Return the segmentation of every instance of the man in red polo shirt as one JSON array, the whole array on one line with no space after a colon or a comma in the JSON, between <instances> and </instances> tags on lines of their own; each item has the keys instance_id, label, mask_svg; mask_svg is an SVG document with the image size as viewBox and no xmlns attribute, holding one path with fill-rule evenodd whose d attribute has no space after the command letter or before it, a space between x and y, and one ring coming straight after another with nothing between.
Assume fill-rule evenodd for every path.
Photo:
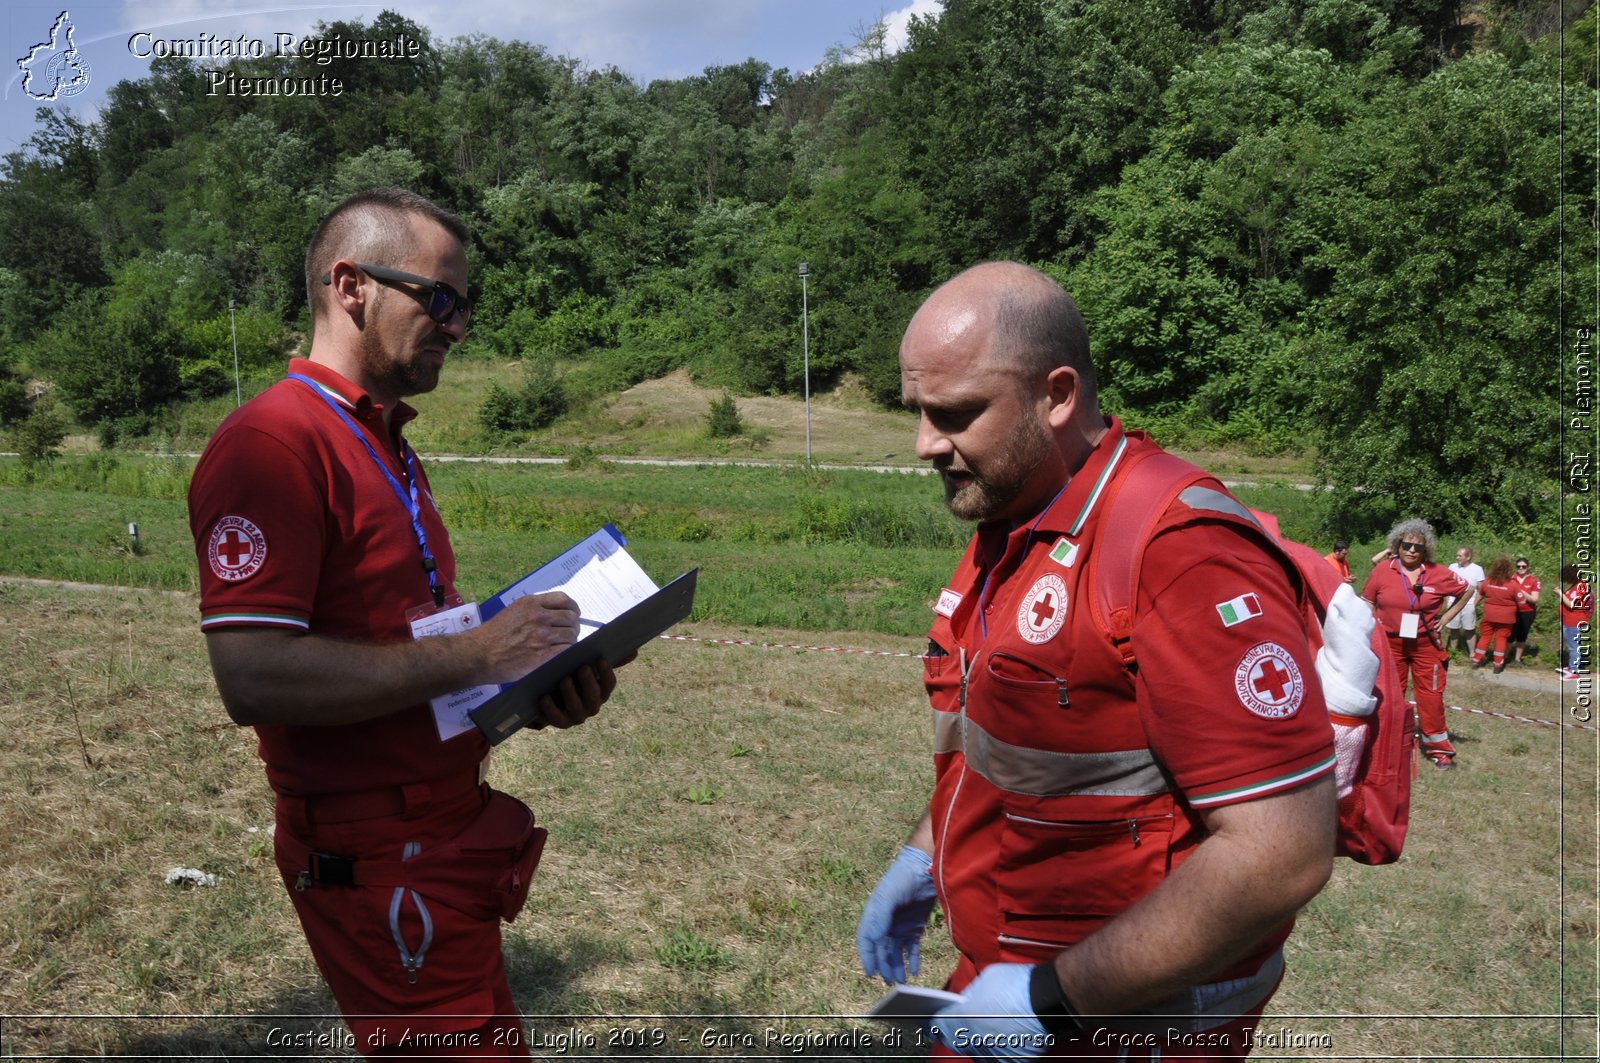
<instances>
[{"instance_id":1,"label":"man in red polo shirt","mask_svg":"<svg viewBox=\"0 0 1600 1063\"><path fill-rule=\"evenodd\" d=\"M219 427L196 468L188 498L199 562L202 628L221 699L235 723L254 726L276 801L276 857L312 951L363 1052L527 1058L500 948L500 921L519 910L544 837L525 806L484 783L489 744L476 730L444 738L428 700L473 685L515 681L577 639L578 612L570 597L557 593L521 598L489 622L475 626L455 591L455 560L425 473L401 432L416 412L400 399L433 389L449 351L468 327L466 227L456 216L410 191L379 188L353 197L327 215L312 238L305 267L314 330L308 358L291 360L289 377L230 415ZM570 728L597 713L616 681L604 663L571 676L542 705L547 723ZM453 619L459 634L418 639L418 627Z\"/></svg>"},{"instance_id":2,"label":"man in red polo shirt","mask_svg":"<svg viewBox=\"0 0 1600 1063\"><path fill-rule=\"evenodd\" d=\"M1053 280L1021 264L990 262L959 275L931 295L909 324L900 351L904 400L920 417L916 451L940 472L952 513L981 523L954 576L936 604L924 676L934 710L936 780L930 808L864 907L856 943L865 971L894 983L917 970L919 941L937 899L961 958L947 985L965 998L934 1016L931 1028L944 1055L1125 1057L1130 1048L1168 1060L1239 1058L1284 969L1281 948L1296 914L1331 873L1336 818L1332 734L1287 562L1239 503L1213 482L1183 492L1160 521L1144 555L1131 633L1138 668L1131 672L1089 609L1097 535L1129 469L1158 449L1099 410L1086 332L1074 304Z\"/></svg>"}]
</instances>

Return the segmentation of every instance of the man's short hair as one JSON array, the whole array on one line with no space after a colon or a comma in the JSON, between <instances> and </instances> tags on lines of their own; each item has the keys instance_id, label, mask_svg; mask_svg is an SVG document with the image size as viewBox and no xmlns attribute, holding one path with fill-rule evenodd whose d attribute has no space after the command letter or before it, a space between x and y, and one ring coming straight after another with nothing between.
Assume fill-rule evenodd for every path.
<instances>
[{"instance_id":1,"label":"man's short hair","mask_svg":"<svg viewBox=\"0 0 1600 1063\"><path fill-rule=\"evenodd\" d=\"M1335 542L1333 548L1335 552L1342 550L1348 550L1350 547L1350 543L1346 540L1340 539Z\"/></svg>"},{"instance_id":2,"label":"man's short hair","mask_svg":"<svg viewBox=\"0 0 1600 1063\"><path fill-rule=\"evenodd\" d=\"M391 266L403 256L410 242L409 218L418 215L432 219L448 231L465 247L471 232L458 216L419 194L398 187L379 187L356 193L339 204L321 221L310 242L305 262L305 274L308 302L315 318L322 303L321 278L341 259L356 259L374 264Z\"/></svg>"},{"instance_id":3,"label":"man's short hair","mask_svg":"<svg viewBox=\"0 0 1600 1063\"><path fill-rule=\"evenodd\" d=\"M1087 398L1097 403L1097 376L1091 358L1087 330L1080 312L1068 293L1052 277L1026 266L1033 275L1035 283L1022 283L1006 288L995 302L993 347L1017 363L1025 387L1057 367L1066 366L1076 370Z\"/></svg>"}]
</instances>

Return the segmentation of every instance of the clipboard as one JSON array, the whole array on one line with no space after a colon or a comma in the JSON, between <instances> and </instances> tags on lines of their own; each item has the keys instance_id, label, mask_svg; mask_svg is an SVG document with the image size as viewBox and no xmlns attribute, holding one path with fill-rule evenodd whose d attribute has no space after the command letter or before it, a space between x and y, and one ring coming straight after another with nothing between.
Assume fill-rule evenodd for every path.
<instances>
[{"instance_id":1,"label":"clipboard","mask_svg":"<svg viewBox=\"0 0 1600 1063\"><path fill-rule=\"evenodd\" d=\"M679 576L653 594L628 609L584 639L577 642L518 681L508 685L482 705L467 714L492 745L496 745L524 727L544 726L538 703L544 695L556 689L561 681L579 668L603 658L613 664L623 660L691 613L699 568L694 568Z\"/></svg>"},{"instance_id":2,"label":"clipboard","mask_svg":"<svg viewBox=\"0 0 1600 1063\"><path fill-rule=\"evenodd\" d=\"M865 1013L864 1018L875 1019L913 1032L923 1030L935 1013L952 1004L965 1000L962 994L939 989L897 983Z\"/></svg>"}]
</instances>

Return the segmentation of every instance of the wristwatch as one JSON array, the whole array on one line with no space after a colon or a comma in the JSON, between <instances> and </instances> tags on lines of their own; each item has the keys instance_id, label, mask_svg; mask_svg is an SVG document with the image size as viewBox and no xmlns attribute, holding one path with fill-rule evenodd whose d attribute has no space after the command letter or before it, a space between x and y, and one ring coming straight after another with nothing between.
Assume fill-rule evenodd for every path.
<instances>
[{"instance_id":1,"label":"wristwatch","mask_svg":"<svg viewBox=\"0 0 1600 1063\"><path fill-rule=\"evenodd\" d=\"M1066 996L1061 984L1053 961L1046 961L1036 965L1032 970L1029 982L1030 1003L1040 1022L1051 1035L1059 1039L1074 1034L1083 1028L1081 1018Z\"/></svg>"}]
</instances>

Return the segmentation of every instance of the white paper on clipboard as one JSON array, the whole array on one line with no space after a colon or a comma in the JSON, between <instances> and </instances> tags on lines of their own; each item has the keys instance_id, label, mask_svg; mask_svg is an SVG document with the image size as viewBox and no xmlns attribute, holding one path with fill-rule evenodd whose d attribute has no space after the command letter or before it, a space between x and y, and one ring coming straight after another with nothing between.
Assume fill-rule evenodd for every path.
<instances>
[{"instance_id":1,"label":"white paper on clipboard","mask_svg":"<svg viewBox=\"0 0 1600 1063\"><path fill-rule=\"evenodd\" d=\"M481 603L478 614L485 623L511 603L523 597L559 590L577 602L584 623L580 623L578 641L588 638L603 626L657 592L657 586L626 550L625 540L613 525L608 524L569 549ZM456 691L431 701L441 742L478 728L469 714L513 684L498 685L490 684Z\"/></svg>"}]
</instances>

